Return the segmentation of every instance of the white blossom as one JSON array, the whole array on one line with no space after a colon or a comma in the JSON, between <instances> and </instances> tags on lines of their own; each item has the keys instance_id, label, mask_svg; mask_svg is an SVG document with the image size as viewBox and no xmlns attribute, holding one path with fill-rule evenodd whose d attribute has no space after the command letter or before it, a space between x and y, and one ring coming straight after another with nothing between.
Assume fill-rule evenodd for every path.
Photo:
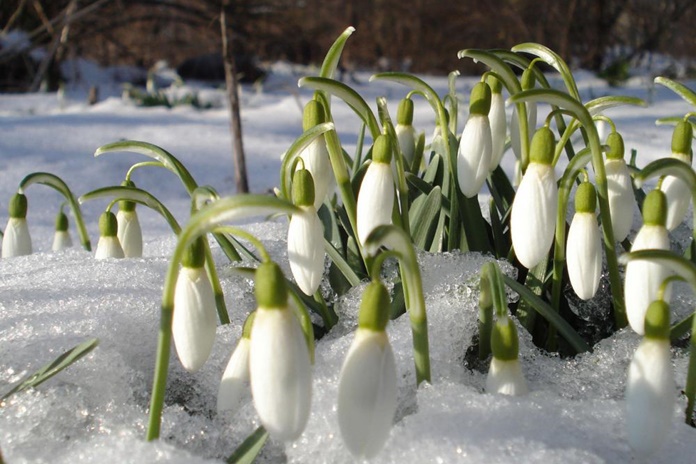
<instances>
[{"instance_id":1,"label":"white blossom","mask_svg":"<svg viewBox=\"0 0 696 464\"><path fill-rule=\"evenodd\" d=\"M120 259L125 257L123 250L117 236L100 236L95 254L95 259L102 259L113 258Z\"/></svg>"},{"instance_id":2,"label":"white blossom","mask_svg":"<svg viewBox=\"0 0 696 464\"><path fill-rule=\"evenodd\" d=\"M67 230L56 230L54 234L54 238L52 244L52 251L59 251L74 246L70 235Z\"/></svg>"},{"instance_id":3,"label":"white blossom","mask_svg":"<svg viewBox=\"0 0 696 464\"><path fill-rule=\"evenodd\" d=\"M519 361L518 359L510 360L503 360L492 357L485 385L486 392L515 396L520 396L525 395L529 392L526 381L522 373Z\"/></svg>"},{"instance_id":4,"label":"white blossom","mask_svg":"<svg viewBox=\"0 0 696 464\"><path fill-rule=\"evenodd\" d=\"M395 196L394 191L394 182L391 168L389 164L373 161L368 168L361 185L357 200L357 231L359 240L363 245L371 232L378 226L391 224L391 216Z\"/></svg>"},{"instance_id":5,"label":"white blossom","mask_svg":"<svg viewBox=\"0 0 696 464\"><path fill-rule=\"evenodd\" d=\"M605 164L606 180L607 184L609 207L613 232L615 241L623 241L628 235L631 229L633 222L635 201L634 196L631 177L624 159L606 159Z\"/></svg>"},{"instance_id":6,"label":"white blossom","mask_svg":"<svg viewBox=\"0 0 696 464\"><path fill-rule=\"evenodd\" d=\"M138 216L135 210L129 211L119 210L116 215L118 223L118 227L117 236L122 246L125 257L142 257L142 251L143 247L141 227L139 221Z\"/></svg>"},{"instance_id":7,"label":"white blossom","mask_svg":"<svg viewBox=\"0 0 696 464\"><path fill-rule=\"evenodd\" d=\"M490 170L491 164L492 147L491 128L487 115L472 113L467 121L460 140L457 159L457 173L460 190L466 197L471 198L478 194Z\"/></svg>"},{"instance_id":8,"label":"white blossom","mask_svg":"<svg viewBox=\"0 0 696 464\"><path fill-rule=\"evenodd\" d=\"M291 271L297 284L305 294L312 295L316 292L321 282L324 268L324 232L322 223L318 216L314 206L300 206L301 212L293 214L289 222L287 243L288 247L288 257Z\"/></svg>"},{"instance_id":9,"label":"white blossom","mask_svg":"<svg viewBox=\"0 0 696 464\"><path fill-rule=\"evenodd\" d=\"M27 222L25 218L10 217L6 226L2 240L2 257L6 258L18 256L29 255L32 253L32 244Z\"/></svg>"},{"instance_id":10,"label":"white blossom","mask_svg":"<svg viewBox=\"0 0 696 464\"><path fill-rule=\"evenodd\" d=\"M602 257L600 232L595 214L588 212L579 212L574 215L567 237L566 261L570 282L575 292L581 299L586 300L594 296L598 288L601 275Z\"/></svg>"},{"instance_id":11,"label":"white blossom","mask_svg":"<svg viewBox=\"0 0 696 464\"><path fill-rule=\"evenodd\" d=\"M234 414L238 409L243 398L249 391L250 376L249 367L250 338L242 337L239 341L232 354L224 372L219 387L217 399L217 409L218 413L226 413L230 415Z\"/></svg>"}]
</instances>

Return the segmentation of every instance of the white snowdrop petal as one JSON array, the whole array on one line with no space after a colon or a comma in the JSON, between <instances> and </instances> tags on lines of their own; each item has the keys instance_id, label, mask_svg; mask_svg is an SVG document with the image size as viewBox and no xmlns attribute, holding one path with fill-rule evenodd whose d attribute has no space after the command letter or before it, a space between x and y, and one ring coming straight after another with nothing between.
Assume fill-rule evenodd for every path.
<instances>
[{"instance_id":1,"label":"white snowdrop petal","mask_svg":"<svg viewBox=\"0 0 696 464\"><path fill-rule=\"evenodd\" d=\"M460 140L457 159L457 173L460 190L466 197L471 198L478 194L490 170L492 149L491 130L487 115L472 114L467 121Z\"/></svg>"},{"instance_id":2,"label":"white snowdrop petal","mask_svg":"<svg viewBox=\"0 0 696 464\"><path fill-rule=\"evenodd\" d=\"M134 211L125 211L119 210L116 216L118 225L117 236L122 246L125 257L142 257L142 251L143 247L142 238L142 232L137 213Z\"/></svg>"},{"instance_id":3,"label":"white snowdrop petal","mask_svg":"<svg viewBox=\"0 0 696 464\"><path fill-rule=\"evenodd\" d=\"M503 156L506 138L507 124L505 108L505 102L502 93L493 93L491 97L491 107L488 115L490 124L492 145L490 171L494 170L500 163Z\"/></svg>"},{"instance_id":4,"label":"white snowdrop petal","mask_svg":"<svg viewBox=\"0 0 696 464\"><path fill-rule=\"evenodd\" d=\"M52 251L58 251L69 248L73 246L72 240L68 231L55 231L52 246Z\"/></svg>"},{"instance_id":5,"label":"white snowdrop petal","mask_svg":"<svg viewBox=\"0 0 696 464\"><path fill-rule=\"evenodd\" d=\"M398 142L405 160L409 166L412 164L415 154L416 132L414 127L410 125L397 124L395 130Z\"/></svg>"},{"instance_id":6,"label":"white snowdrop petal","mask_svg":"<svg viewBox=\"0 0 696 464\"><path fill-rule=\"evenodd\" d=\"M302 152L300 156L303 160L304 166L312 175L315 187L315 194L314 207L318 210L323 203L326 196L329 192L333 183L334 177L324 136L319 136ZM298 170L302 166L298 164Z\"/></svg>"},{"instance_id":7,"label":"white snowdrop petal","mask_svg":"<svg viewBox=\"0 0 696 464\"><path fill-rule=\"evenodd\" d=\"M215 338L217 319L215 300L211 284L203 267L197 268L182 267L179 274L175 288L174 309L172 327L173 339L177 354L183 366L187 371L196 372L205 362L211 353Z\"/></svg>"},{"instance_id":8,"label":"white snowdrop petal","mask_svg":"<svg viewBox=\"0 0 696 464\"><path fill-rule=\"evenodd\" d=\"M575 292L581 299L586 300L594 296L598 288L601 275L602 256L601 245L601 239L597 220L594 213L575 213L568 232L566 258L570 282Z\"/></svg>"},{"instance_id":9,"label":"white snowdrop petal","mask_svg":"<svg viewBox=\"0 0 696 464\"><path fill-rule=\"evenodd\" d=\"M640 335L644 335L644 322L645 314L650 303L656 299L659 288L663 280L671 274L663 265L641 260L639 261L631 261L626 265L625 278L625 302L628 321L632 329ZM644 225L639 231L630 250L635 251L646 249L656 249L669 250L669 240L668 233L665 227L654 225ZM667 298L670 292L665 292Z\"/></svg>"},{"instance_id":10,"label":"white snowdrop petal","mask_svg":"<svg viewBox=\"0 0 696 464\"><path fill-rule=\"evenodd\" d=\"M269 309L259 308L252 327L249 360L251 389L255 408L262 423L271 436L282 441L296 440L303 432L309 416L311 397L311 370L309 354L305 339L298 320L289 308L277 309Z\"/></svg>"},{"instance_id":11,"label":"white snowdrop petal","mask_svg":"<svg viewBox=\"0 0 696 464\"><path fill-rule=\"evenodd\" d=\"M662 182L660 189L665 193L667 204L667 212L666 227L669 231L673 230L683 222L688 211L691 200L691 193L686 183L682 180L674 176L666 176Z\"/></svg>"},{"instance_id":12,"label":"white snowdrop petal","mask_svg":"<svg viewBox=\"0 0 696 464\"><path fill-rule=\"evenodd\" d=\"M553 241L557 206L557 190L554 171L551 166L535 163L530 163L521 181L513 202L510 223L512 241L516 255L521 264L528 268L532 268L547 256Z\"/></svg>"},{"instance_id":13,"label":"white snowdrop petal","mask_svg":"<svg viewBox=\"0 0 696 464\"><path fill-rule=\"evenodd\" d=\"M313 206L302 207L303 211L295 214L291 217L288 228L288 257L291 270L297 284L305 294L312 295L317 291L323 275L324 265L323 226Z\"/></svg>"},{"instance_id":14,"label":"white snowdrop petal","mask_svg":"<svg viewBox=\"0 0 696 464\"><path fill-rule=\"evenodd\" d=\"M394 199L394 183L391 169L388 164L377 162L373 162L368 168L363 179L358 196L357 203L357 220L358 238L363 244L373 229L380 225L386 225L391 224L391 216Z\"/></svg>"},{"instance_id":15,"label":"white snowdrop petal","mask_svg":"<svg viewBox=\"0 0 696 464\"><path fill-rule=\"evenodd\" d=\"M120 259L125 257L123 250L117 237L115 236L100 236L95 254L95 259L104 259L113 258Z\"/></svg>"},{"instance_id":16,"label":"white snowdrop petal","mask_svg":"<svg viewBox=\"0 0 696 464\"><path fill-rule=\"evenodd\" d=\"M635 203L631 177L625 162L623 159L610 159L605 161L605 167L607 183L608 197L612 227L616 241L623 241L628 235L631 229L633 222Z\"/></svg>"},{"instance_id":17,"label":"white snowdrop petal","mask_svg":"<svg viewBox=\"0 0 696 464\"><path fill-rule=\"evenodd\" d=\"M490 365L485 388L487 393L495 393L514 396L520 396L525 395L529 392L526 381L522 373L519 360L501 360L493 357Z\"/></svg>"},{"instance_id":18,"label":"white snowdrop petal","mask_svg":"<svg viewBox=\"0 0 696 464\"><path fill-rule=\"evenodd\" d=\"M32 245L27 222L25 218L11 218L9 219L2 238L2 257L6 258L18 256L29 255L32 253Z\"/></svg>"},{"instance_id":19,"label":"white snowdrop petal","mask_svg":"<svg viewBox=\"0 0 696 464\"><path fill-rule=\"evenodd\" d=\"M226 413L230 415L234 414L237 410L246 393L249 392L249 362L250 342L249 338L242 337L239 341L233 352L222 376L218 392L217 401L217 409L218 413Z\"/></svg>"},{"instance_id":20,"label":"white snowdrop petal","mask_svg":"<svg viewBox=\"0 0 696 464\"><path fill-rule=\"evenodd\" d=\"M676 397L676 387L670 353L669 341L645 338L641 343L635 353L629 367L626 391L626 414L628 441L637 456L647 459L655 453L664 442L671 429Z\"/></svg>"},{"instance_id":21,"label":"white snowdrop petal","mask_svg":"<svg viewBox=\"0 0 696 464\"><path fill-rule=\"evenodd\" d=\"M345 445L353 455L369 459L379 453L389 436L397 404L397 381L394 355L386 333L359 328L343 364L339 378L337 414L341 432Z\"/></svg>"}]
</instances>

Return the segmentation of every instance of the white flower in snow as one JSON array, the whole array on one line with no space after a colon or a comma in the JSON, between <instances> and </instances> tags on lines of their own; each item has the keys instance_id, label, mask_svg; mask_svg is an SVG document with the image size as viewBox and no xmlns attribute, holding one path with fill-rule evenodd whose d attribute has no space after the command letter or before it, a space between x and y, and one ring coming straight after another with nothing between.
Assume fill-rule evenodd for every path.
<instances>
[{"instance_id":1,"label":"white flower in snow","mask_svg":"<svg viewBox=\"0 0 696 464\"><path fill-rule=\"evenodd\" d=\"M518 357L518 335L514 322L507 316L497 320L493 327L491 337L491 347L493 355L486 381L486 392L517 396L525 395L529 392L526 381L522 373Z\"/></svg>"},{"instance_id":2,"label":"white flower in snow","mask_svg":"<svg viewBox=\"0 0 696 464\"><path fill-rule=\"evenodd\" d=\"M62 210L58 214L56 220L55 230L54 237L52 245L52 250L57 251L72 247L73 245L68 229L68 218Z\"/></svg>"},{"instance_id":3,"label":"white flower in snow","mask_svg":"<svg viewBox=\"0 0 696 464\"><path fill-rule=\"evenodd\" d=\"M502 83L495 77L489 75L488 82L491 88L491 103L488 115L490 124L492 144L490 170L492 171L497 168L501 161L504 153L507 129L507 118L505 108L505 101L502 92Z\"/></svg>"},{"instance_id":4,"label":"white flower in snow","mask_svg":"<svg viewBox=\"0 0 696 464\"><path fill-rule=\"evenodd\" d=\"M224 372L221 381L218 392L217 401L217 410L219 414L223 414L233 415L237 410L240 405L242 400L249 390L250 377L249 368L250 336L251 327L256 313L252 312L244 326L243 333L232 354Z\"/></svg>"},{"instance_id":5,"label":"white flower in snow","mask_svg":"<svg viewBox=\"0 0 696 464\"><path fill-rule=\"evenodd\" d=\"M359 316L359 325L352 344L344 361L339 377L337 414L342 437L349 451L355 456L369 459L377 455L388 439L397 405L397 376L394 355L385 330L389 317L389 296L385 287L377 280L368 285L363 295Z\"/></svg>"},{"instance_id":6,"label":"white flower in snow","mask_svg":"<svg viewBox=\"0 0 696 464\"><path fill-rule=\"evenodd\" d=\"M182 262L182 266L177 279L175 290L172 329L172 334L177 354L184 368L190 372L195 372L206 362L212 350L216 333L217 317L215 299L211 283L204 267L205 257L203 250L203 241L199 237L187 252Z\"/></svg>"},{"instance_id":7,"label":"white flower in snow","mask_svg":"<svg viewBox=\"0 0 696 464\"><path fill-rule=\"evenodd\" d=\"M624 144L621 135L616 132L611 132L607 138L606 143L610 148L605 161L605 169L607 185L609 207L613 233L615 241L623 241L628 235L633 224L634 208L635 202L631 177L624 158Z\"/></svg>"},{"instance_id":8,"label":"white flower in snow","mask_svg":"<svg viewBox=\"0 0 696 464\"><path fill-rule=\"evenodd\" d=\"M309 351L299 321L287 304L287 288L280 268L275 263L269 262L261 264L256 272L255 292L258 305L257 314L252 326L249 359L251 389L255 408L263 425L273 438L283 441L296 440L302 433L309 417L311 398L311 368Z\"/></svg>"},{"instance_id":9,"label":"white flower in snow","mask_svg":"<svg viewBox=\"0 0 696 464\"><path fill-rule=\"evenodd\" d=\"M26 219L27 209L27 200L24 194L16 193L11 199L8 207L9 217L2 240L2 257L6 258L18 256L28 255L32 253L32 244Z\"/></svg>"},{"instance_id":10,"label":"white flower in snow","mask_svg":"<svg viewBox=\"0 0 696 464\"><path fill-rule=\"evenodd\" d=\"M513 201L510 222L512 242L516 255L521 264L528 268L534 267L547 256L554 237L558 198L554 169L551 164L553 157L555 143L553 134L549 128L544 126L537 131L533 139L530 154L530 162L522 179Z\"/></svg>"},{"instance_id":11,"label":"white flower in snow","mask_svg":"<svg viewBox=\"0 0 696 464\"><path fill-rule=\"evenodd\" d=\"M602 257L600 232L595 212L596 206L596 195L594 186L588 182L583 182L576 191L575 202L576 211L570 226L567 238L566 260L570 282L575 292L581 299L586 300L594 296L598 288L601 275Z\"/></svg>"},{"instance_id":12,"label":"white flower in snow","mask_svg":"<svg viewBox=\"0 0 696 464\"><path fill-rule=\"evenodd\" d=\"M357 232L359 241L363 244L373 229L378 226L391 224L391 217L395 196L393 174L390 166L392 153L392 144L390 138L385 135L379 135L374 143L372 153L373 159L364 176L357 199Z\"/></svg>"},{"instance_id":13,"label":"white flower in snow","mask_svg":"<svg viewBox=\"0 0 696 464\"><path fill-rule=\"evenodd\" d=\"M666 195L668 209L667 213L666 226L669 231L673 230L683 222L691 202L691 192L687 184L679 178L674 176L667 176L662 180L660 188ZM672 140L672 157L685 163L691 168L692 159L691 142L693 135L693 131L690 123L686 121L681 121L675 128Z\"/></svg>"},{"instance_id":14,"label":"white flower in snow","mask_svg":"<svg viewBox=\"0 0 696 464\"><path fill-rule=\"evenodd\" d=\"M472 90L470 102L470 114L463 131L459 144L457 160L457 173L459 188L466 197L471 198L477 195L490 171L491 164L492 146L491 129L488 117L491 101L491 94L490 87L484 82L478 82Z\"/></svg>"},{"instance_id":15,"label":"white flower in snow","mask_svg":"<svg viewBox=\"0 0 696 464\"><path fill-rule=\"evenodd\" d=\"M408 98L403 98L399 104L397 115L397 123L395 130L398 142L406 164L405 169L409 170L411 167L414 172L418 170L418 166L412 166L415 155L416 141L416 131L412 124L413 118L413 101Z\"/></svg>"},{"instance_id":16,"label":"white flower in snow","mask_svg":"<svg viewBox=\"0 0 696 464\"><path fill-rule=\"evenodd\" d=\"M310 143L310 144L300 155L303 161L303 167L311 172L314 181L315 189L314 207L318 210L322 205L334 182L334 177L324 135L320 135ZM325 113L322 105L315 100L310 100L305 107L303 119L303 129L306 131L319 124L326 122Z\"/></svg>"},{"instance_id":17,"label":"white flower in snow","mask_svg":"<svg viewBox=\"0 0 696 464\"><path fill-rule=\"evenodd\" d=\"M662 283L671 273L666 267L660 264L644 260L633 260L626 265L625 278L625 304L628 321L632 329L640 335L644 335L644 323L646 311L650 303L657 298L659 289ZM646 197L643 204L643 217L644 223L634 240L631 251L650 249L669 250L670 246L668 232L665 227L666 213L666 201L664 193L659 190L652 190Z\"/></svg>"},{"instance_id":18,"label":"white flower in snow","mask_svg":"<svg viewBox=\"0 0 696 464\"><path fill-rule=\"evenodd\" d=\"M117 220L114 214L109 211L105 211L100 217L99 222L100 236L95 254L95 258L97 259L118 258L116 259L124 258L124 253L117 236L117 231L118 227Z\"/></svg>"},{"instance_id":19,"label":"white flower in snow","mask_svg":"<svg viewBox=\"0 0 696 464\"><path fill-rule=\"evenodd\" d=\"M123 249L125 257L132 258L142 257L143 242L142 237L142 232L138 217L136 210L136 204L131 201L120 201L117 216L118 228L117 235ZM124 185L131 186L135 185L129 181L124 181Z\"/></svg>"},{"instance_id":20,"label":"white flower in snow","mask_svg":"<svg viewBox=\"0 0 696 464\"><path fill-rule=\"evenodd\" d=\"M663 301L657 300L652 302L646 314L645 323L645 336L636 351L629 367L625 393L626 405L626 418L628 442L637 456L646 460L653 456L668 437L672 424L677 389L675 381L670 352L669 329L669 306Z\"/></svg>"}]
</instances>

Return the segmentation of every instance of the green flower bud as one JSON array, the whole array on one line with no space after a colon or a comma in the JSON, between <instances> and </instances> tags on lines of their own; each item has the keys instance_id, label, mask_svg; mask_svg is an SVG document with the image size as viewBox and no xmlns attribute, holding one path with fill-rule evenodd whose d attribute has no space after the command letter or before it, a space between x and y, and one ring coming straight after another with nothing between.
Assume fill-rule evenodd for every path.
<instances>
[{"instance_id":1,"label":"green flower bud","mask_svg":"<svg viewBox=\"0 0 696 464\"><path fill-rule=\"evenodd\" d=\"M201 236L194 240L194 241L188 248L185 252L182 258L182 265L185 267L194 269L203 267L205 263L205 247L204 238Z\"/></svg>"},{"instance_id":2,"label":"green flower bud","mask_svg":"<svg viewBox=\"0 0 696 464\"><path fill-rule=\"evenodd\" d=\"M128 200L122 200L118 202L119 210L126 212L131 212L135 210L136 204L135 202ZM127 187L135 187L135 183L129 180L124 180L120 185Z\"/></svg>"},{"instance_id":3,"label":"green flower bud","mask_svg":"<svg viewBox=\"0 0 696 464\"><path fill-rule=\"evenodd\" d=\"M470 104L469 108L470 114L488 115L491 103L491 90L487 83L483 82L478 82L473 88L470 95Z\"/></svg>"},{"instance_id":4,"label":"green flower bud","mask_svg":"<svg viewBox=\"0 0 696 464\"><path fill-rule=\"evenodd\" d=\"M607 137L606 143L609 147L609 150L607 152L607 159L623 159L625 151L624 142L622 136L617 132L611 132Z\"/></svg>"},{"instance_id":5,"label":"green flower bud","mask_svg":"<svg viewBox=\"0 0 696 464\"><path fill-rule=\"evenodd\" d=\"M521 86L522 90L529 90L534 88L536 80L534 73L532 68L528 68L524 70L521 79Z\"/></svg>"},{"instance_id":6,"label":"green flower bud","mask_svg":"<svg viewBox=\"0 0 696 464\"><path fill-rule=\"evenodd\" d=\"M282 309L287 308L287 304L288 293L286 280L279 265L271 261L260 264L256 271L255 284L255 294L258 306L267 309Z\"/></svg>"},{"instance_id":7,"label":"green flower bud","mask_svg":"<svg viewBox=\"0 0 696 464\"><path fill-rule=\"evenodd\" d=\"M591 182L583 182L577 187L575 198L575 210L579 213L594 213L596 209L596 193L595 188Z\"/></svg>"},{"instance_id":8,"label":"green flower bud","mask_svg":"<svg viewBox=\"0 0 696 464\"><path fill-rule=\"evenodd\" d=\"M692 140L693 136L693 129L690 123L687 121L682 120L676 125L673 133L671 147L673 153L688 155L691 153Z\"/></svg>"},{"instance_id":9,"label":"green flower bud","mask_svg":"<svg viewBox=\"0 0 696 464\"><path fill-rule=\"evenodd\" d=\"M649 305L645 315L645 337L648 338L668 340L670 335L670 312L669 305L662 300L655 300Z\"/></svg>"},{"instance_id":10,"label":"green flower bud","mask_svg":"<svg viewBox=\"0 0 696 464\"><path fill-rule=\"evenodd\" d=\"M392 142L390 137L383 134L378 136L374 143L372 150L372 157L374 162L378 162L386 164L390 164L392 157Z\"/></svg>"},{"instance_id":11,"label":"green flower bud","mask_svg":"<svg viewBox=\"0 0 696 464\"><path fill-rule=\"evenodd\" d=\"M491 342L491 346L494 357L500 360L509 361L518 359L519 345L517 330L512 320L508 316L497 320L493 327Z\"/></svg>"},{"instance_id":12,"label":"green flower bud","mask_svg":"<svg viewBox=\"0 0 696 464\"><path fill-rule=\"evenodd\" d=\"M68 230L68 225L69 227L67 215L62 211L59 211L59 212L56 217L55 224L55 230L58 231L64 232Z\"/></svg>"},{"instance_id":13,"label":"green flower bud","mask_svg":"<svg viewBox=\"0 0 696 464\"><path fill-rule=\"evenodd\" d=\"M318 101L314 100L310 100L306 105L304 109L303 118L303 130L307 131L308 130L317 125L324 123L326 118L325 112L323 106Z\"/></svg>"},{"instance_id":14,"label":"green flower bud","mask_svg":"<svg viewBox=\"0 0 696 464\"><path fill-rule=\"evenodd\" d=\"M530 156L530 161L533 162L546 165L551 165L554 157L555 145L555 138L553 133L548 126L543 126L536 131L531 141Z\"/></svg>"},{"instance_id":15,"label":"green flower bud","mask_svg":"<svg viewBox=\"0 0 696 464\"><path fill-rule=\"evenodd\" d=\"M647 194L644 201L642 213L644 224L649 225L654 225L665 226L667 214L667 201L664 192L658 189L654 189Z\"/></svg>"},{"instance_id":16,"label":"green flower bud","mask_svg":"<svg viewBox=\"0 0 696 464\"><path fill-rule=\"evenodd\" d=\"M408 126L412 125L413 120L413 116L414 106L413 101L409 98L405 98L400 101L397 112L397 123L399 124Z\"/></svg>"},{"instance_id":17,"label":"green flower bud","mask_svg":"<svg viewBox=\"0 0 696 464\"><path fill-rule=\"evenodd\" d=\"M362 297L358 319L358 327L375 331L385 331L390 315L390 299L386 288L380 281L374 280L366 287Z\"/></svg>"},{"instance_id":18,"label":"green flower bud","mask_svg":"<svg viewBox=\"0 0 696 464\"><path fill-rule=\"evenodd\" d=\"M494 94L502 93L502 89L503 87L502 83L498 78L491 74L489 74L486 79L486 81L490 87L491 88L491 92Z\"/></svg>"},{"instance_id":19,"label":"green flower bud","mask_svg":"<svg viewBox=\"0 0 696 464\"><path fill-rule=\"evenodd\" d=\"M116 216L110 211L105 211L100 217L99 221L99 225L100 235L104 237L116 237L117 235L118 225Z\"/></svg>"},{"instance_id":20,"label":"green flower bud","mask_svg":"<svg viewBox=\"0 0 696 464\"><path fill-rule=\"evenodd\" d=\"M26 218L28 206L26 195L19 193L14 194L9 203L8 208L9 215L11 218L24 219Z\"/></svg>"},{"instance_id":21,"label":"green flower bud","mask_svg":"<svg viewBox=\"0 0 696 464\"><path fill-rule=\"evenodd\" d=\"M292 200L295 205L300 206L309 206L314 204L315 196L314 180L309 170L305 169L299 169L293 173L292 196Z\"/></svg>"}]
</instances>

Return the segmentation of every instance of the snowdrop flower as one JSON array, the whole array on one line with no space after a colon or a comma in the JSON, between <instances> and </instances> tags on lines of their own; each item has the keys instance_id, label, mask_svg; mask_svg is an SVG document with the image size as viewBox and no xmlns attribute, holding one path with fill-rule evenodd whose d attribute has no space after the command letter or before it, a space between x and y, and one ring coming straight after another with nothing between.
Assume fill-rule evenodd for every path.
<instances>
[{"instance_id":1,"label":"snowdrop flower","mask_svg":"<svg viewBox=\"0 0 696 464\"><path fill-rule=\"evenodd\" d=\"M522 154L520 134L519 116L517 110L517 105L514 105L510 121L510 132L511 146L517 159L521 159ZM537 107L536 103L525 103L526 107L528 125L527 126L529 136L531 141L536 126L537 116ZM522 90L529 90L535 87L535 78L531 68L525 70L522 75L521 82Z\"/></svg>"},{"instance_id":2,"label":"snowdrop flower","mask_svg":"<svg viewBox=\"0 0 696 464\"><path fill-rule=\"evenodd\" d=\"M666 176L661 183L660 189L665 193L667 200L667 213L666 228L671 231L676 228L684 219L688 210L691 198L691 193L686 183L682 180L674 176ZM693 130L690 123L682 120L677 125L673 133L672 144L672 157L681 161L691 166L692 160L692 153L691 146L693 134Z\"/></svg>"},{"instance_id":3,"label":"snowdrop flower","mask_svg":"<svg viewBox=\"0 0 696 464\"><path fill-rule=\"evenodd\" d=\"M100 217L99 222L100 236L95 254L95 259L118 258L124 258L124 253L117 236L117 232L118 226L116 216L109 211L105 211Z\"/></svg>"},{"instance_id":4,"label":"snowdrop flower","mask_svg":"<svg viewBox=\"0 0 696 464\"><path fill-rule=\"evenodd\" d=\"M676 397L676 387L670 352L669 329L670 312L668 304L660 300L651 302L645 316L645 336L636 351L629 367L625 396L626 404L626 417L628 442L636 455L647 460L656 452L665 441L671 429Z\"/></svg>"},{"instance_id":5,"label":"snowdrop flower","mask_svg":"<svg viewBox=\"0 0 696 464\"><path fill-rule=\"evenodd\" d=\"M304 168L310 171L314 180L315 186L315 190L314 207L318 210L323 203L326 196L329 192L334 180L333 173L325 140L324 135L321 135L315 139L311 143L300 155L303 161ZM317 100L310 100L304 108L303 123L303 129L306 131L317 125L325 122L326 118L323 106Z\"/></svg>"},{"instance_id":6,"label":"snowdrop flower","mask_svg":"<svg viewBox=\"0 0 696 464\"><path fill-rule=\"evenodd\" d=\"M74 246L68 230L68 219L66 214L61 210L56 217L54 239L53 238L52 249L54 251L59 251Z\"/></svg>"},{"instance_id":7,"label":"snowdrop flower","mask_svg":"<svg viewBox=\"0 0 696 464\"><path fill-rule=\"evenodd\" d=\"M616 132L611 132L607 138L606 143L609 147L605 162L605 166L611 222L615 241L623 241L628 235L632 227L635 203L632 182L628 168L624 159L624 144L622 136Z\"/></svg>"},{"instance_id":8,"label":"snowdrop flower","mask_svg":"<svg viewBox=\"0 0 696 464\"><path fill-rule=\"evenodd\" d=\"M406 164L406 170L410 170L417 171L418 166L412 166L415 157L416 139L416 131L412 124L413 120L413 101L408 98L403 98L399 104L397 112L397 123L395 130L399 145L404 157Z\"/></svg>"},{"instance_id":9,"label":"snowdrop flower","mask_svg":"<svg viewBox=\"0 0 696 464\"><path fill-rule=\"evenodd\" d=\"M517 257L521 264L528 268L532 268L545 259L553 242L558 198L554 169L551 163L553 159L555 142L553 132L545 125L536 132L532 141L530 153L530 162L525 172L513 201L510 222L512 243Z\"/></svg>"},{"instance_id":10,"label":"snowdrop flower","mask_svg":"<svg viewBox=\"0 0 696 464\"><path fill-rule=\"evenodd\" d=\"M142 232L137 213L135 209L137 205L132 201L125 200L119 202L119 209L117 213L118 230L117 235L122 246L125 257L132 258L142 257L142 251L143 247L142 238ZM133 187L134 185L132 181L124 181L121 185Z\"/></svg>"},{"instance_id":11,"label":"snowdrop flower","mask_svg":"<svg viewBox=\"0 0 696 464\"><path fill-rule=\"evenodd\" d=\"M625 302L628 321L632 329L640 335L644 335L644 323L646 311L650 303L657 298L659 289L664 279L670 275L669 270L662 265L644 260L637 260L627 263L625 274ZM646 249L656 249L669 250L670 244L667 230L665 224L667 211L666 204L666 198L663 192L657 189L648 193L643 204L643 225L634 240L631 251L636 251Z\"/></svg>"},{"instance_id":12,"label":"snowdrop flower","mask_svg":"<svg viewBox=\"0 0 696 464\"><path fill-rule=\"evenodd\" d=\"M392 209L395 197L393 175L390 165L392 156L392 141L387 135L381 135L375 140L372 151L372 162L367 169L360 188L357 200L357 231L359 242L363 244L373 229L380 225L386 225L391 224Z\"/></svg>"},{"instance_id":13,"label":"snowdrop flower","mask_svg":"<svg viewBox=\"0 0 696 464\"><path fill-rule=\"evenodd\" d=\"M529 391L518 360L518 334L514 323L509 317L505 316L496 321L493 327L491 337L491 347L493 355L489 369L485 388L487 393L495 393L514 396L526 395Z\"/></svg>"},{"instance_id":14,"label":"snowdrop flower","mask_svg":"<svg viewBox=\"0 0 696 464\"><path fill-rule=\"evenodd\" d=\"M261 422L272 437L278 440L287 441L296 440L302 433L309 417L311 398L311 374L310 355L300 323L288 304L287 286L280 267L271 261L260 265L256 272L255 293L258 305L257 314L252 326L249 359L251 389L255 407Z\"/></svg>"},{"instance_id":15,"label":"snowdrop flower","mask_svg":"<svg viewBox=\"0 0 696 464\"><path fill-rule=\"evenodd\" d=\"M594 186L588 182L584 182L577 187L575 199L575 213L570 226L567 239L566 261L570 282L575 292L581 299L586 300L594 296L598 288L601 275L602 258L601 239L597 219L595 214L596 206L596 194Z\"/></svg>"},{"instance_id":16,"label":"snowdrop flower","mask_svg":"<svg viewBox=\"0 0 696 464\"><path fill-rule=\"evenodd\" d=\"M250 377L249 370L250 335L252 326L256 313L252 312L248 317L244 325L242 335L233 352L227 365L222 377L218 392L217 401L217 409L219 415L225 413L231 416L236 412L249 388Z\"/></svg>"},{"instance_id":17,"label":"snowdrop flower","mask_svg":"<svg viewBox=\"0 0 696 464\"><path fill-rule=\"evenodd\" d=\"M488 118L490 123L492 144L490 172L497 168L501 161L504 153L507 129L507 124L504 98L502 94L502 84L500 80L489 74L487 81L491 89L491 103Z\"/></svg>"},{"instance_id":18,"label":"snowdrop flower","mask_svg":"<svg viewBox=\"0 0 696 464\"><path fill-rule=\"evenodd\" d=\"M182 265L175 287L172 327L172 335L176 351L182 365L188 372L194 372L201 368L211 353L215 337L217 321L215 298L208 276L204 267L205 259L203 238L199 238L189 247L182 260Z\"/></svg>"},{"instance_id":19,"label":"snowdrop flower","mask_svg":"<svg viewBox=\"0 0 696 464\"><path fill-rule=\"evenodd\" d=\"M303 211L292 215L288 228L288 257L292 274L301 290L308 295L313 295L320 285L324 267L323 225L317 214L314 204L314 184L311 173L306 168L294 172L292 190L293 203Z\"/></svg>"},{"instance_id":20,"label":"snowdrop flower","mask_svg":"<svg viewBox=\"0 0 696 464\"><path fill-rule=\"evenodd\" d=\"M460 140L457 159L457 173L459 188L466 197L471 198L478 194L490 170L492 149L491 129L488 117L491 104L491 90L486 82L478 82L471 91L470 104L470 113L462 134Z\"/></svg>"},{"instance_id":21,"label":"snowdrop flower","mask_svg":"<svg viewBox=\"0 0 696 464\"><path fill-rule=\"evenodd\" d=\"M354 339L343 364L339 377L337 414L340 429L345 445L354 456L368 459L377 455L388 439L397 405L397 377L394 354L385 331L389 316L390 302L388 292L381 282L373 281L365 289L360 308L358 326Z\"/></svg>"},{"instance_id":22,"label":"snowdrop flower","mask_svg":"<svg viewBox=\"0 0 696 464\"><path fill-rule=\"evenodd\" d=\"M18 193L11 198L8 208L9 218L4 233L2 244L2 257L5 258L32 254L32 245L26 218L28 205L26 195Z\"/></svg>"}]
</instances>

